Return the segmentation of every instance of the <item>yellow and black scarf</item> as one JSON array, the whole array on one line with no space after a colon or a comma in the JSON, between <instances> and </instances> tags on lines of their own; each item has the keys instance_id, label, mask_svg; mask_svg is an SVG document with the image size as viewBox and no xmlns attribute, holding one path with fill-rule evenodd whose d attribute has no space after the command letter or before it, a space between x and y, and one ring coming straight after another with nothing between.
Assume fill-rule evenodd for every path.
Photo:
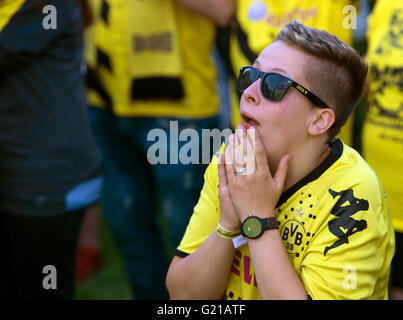
<instances>
[{"instance_id":1,"label":"yellow and black scarf","mask_svg":"<svg viewBox=\"0 0 403 320\"><path fill-rule=\"evenodd\" d=\"M179 41L179 36L176 21L174 4L172 0L129 0L130 18L128 22L128 29L129 43L131 44L130 57L130 72L132 76L132 81L131 94L133 100L156 98L164 98L179 99L184 96L183 88L181 79L182 71L182 65Z\"/></svg>"}]
</instances>

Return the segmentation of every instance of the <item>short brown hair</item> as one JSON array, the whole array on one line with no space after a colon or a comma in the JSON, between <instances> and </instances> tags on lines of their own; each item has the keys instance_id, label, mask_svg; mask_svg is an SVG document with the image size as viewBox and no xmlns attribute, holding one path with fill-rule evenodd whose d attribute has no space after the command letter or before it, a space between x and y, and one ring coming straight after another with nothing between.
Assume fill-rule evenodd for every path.
<instances>
[{"instance_id":1,"label":"short brown hair","mask_svg":"<svg viewBox=\"0 0 403 320\"><path fill-rule=\"evenodd\" d=\"M280 31L275 40L281 40L292 46L313 57L306 65L304 72L310 90L327 103L335 111L335 122L328 132L331 139L338 134L341 128L346 122L349 116L358 104L362 96L363 91L368 68L366 63L355 50L336 37L323 30L308 27L296 20L289 23Z\"/></svg>"}]
</instances>

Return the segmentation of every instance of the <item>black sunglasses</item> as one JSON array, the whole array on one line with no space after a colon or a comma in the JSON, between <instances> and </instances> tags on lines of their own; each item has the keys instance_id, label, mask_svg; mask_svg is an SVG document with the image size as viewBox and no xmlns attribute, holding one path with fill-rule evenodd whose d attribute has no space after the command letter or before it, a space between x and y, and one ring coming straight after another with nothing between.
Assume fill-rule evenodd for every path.
<instances>
[{"instance_id":1,"label":"black sunglasses","mask_svg":"<svg viewBox=\"0 0 403 320\"><path fill-rule=\"evenodd\" d=\"M242 93L252 84L260 78L262 79L260 89L263 96L270 101L280 101L284 96L290 86L292 86L311 101L315 105L321 108L330 108L329 106L314 94L302 86L291 79L280 74L269 72L262 72L250 66L245 66L240 69L240 74L237 81L237 90Z\"/></svg>"}]
</instances>

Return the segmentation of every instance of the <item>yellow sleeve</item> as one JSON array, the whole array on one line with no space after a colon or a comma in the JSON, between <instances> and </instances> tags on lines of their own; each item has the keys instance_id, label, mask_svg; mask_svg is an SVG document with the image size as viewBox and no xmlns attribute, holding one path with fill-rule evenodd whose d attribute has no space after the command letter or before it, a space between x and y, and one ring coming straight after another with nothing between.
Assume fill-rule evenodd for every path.
<instances>
[{"instance_id":1,"label":"yellow sleeve","mask_svg":"<svg viewBox=\"0 0 403 320\"><path fill-rule=\"evenodd\" d=\"M217 162L218 158L215 154L212 161L206 170L204 177L204 185L201 192L199 200L194 209L194 211L187 228L184 236L179 246L176 251L176 255L183 257L196 251L208 237L215 228L220 216L218 184L218 167Z\"/></svg>"},{"instance_id":2,"label":"yellow sleeve","mask_svg":"<svg viewBox=\"0 0 403 320\"><path fill-rule=\"evenodd\" d=\"M389 207L382 187L378 180L378 196L373 192L365 192L360 185L353 187L350 200L338 200L342 198L335 197L336 203L329 204L327 210L333 210L327 221L318 231L315 235L301 266L301 277L308 294L314 299L387 299L390 264L394 251L394 236ZM354 209L361 205L361 212ZM337 205L338 213L336 216L334 209Z\"/></svg>"},{"instance_id":3,"label":"yellow sleeve","mask_svg":"<svg viewBox=\"0 0 403 320\"><path fill-rule=\"evenodd\" d=\"M3 3L0 3L0 33L4 27L8 24L10 20L14 15L23 5L26 1L27 0L16 0L12 1L8 0L7 1L3 1Z\"/></svg>"}]
</instances>

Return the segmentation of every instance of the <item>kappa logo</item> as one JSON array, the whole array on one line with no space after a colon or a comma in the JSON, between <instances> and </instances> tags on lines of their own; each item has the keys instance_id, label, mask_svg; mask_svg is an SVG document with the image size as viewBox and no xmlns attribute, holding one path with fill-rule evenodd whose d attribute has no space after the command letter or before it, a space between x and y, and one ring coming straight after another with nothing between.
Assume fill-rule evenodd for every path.
<instances>
[{"instance_id":1,"label":"kappa logo","mask_svg":"<svg viewBox=\"0 0 403 320\"><path fill-rule=\"evenodd\" d=\"M339 192L329 189L328 191L333 198L340 197L331 211L331 214L335 215L338 218L329 221L328 226L330 232L338 238L331 246L327 246L324 250L324 255L326 255L328 251L348 242L350 236L367 228L367 224L366 220L356 220L350 217L360 211L366 211L369 207L368 201L364 199L360 199L355 197L352 189L344 190Z\"/></svg>"}]
</instances>

